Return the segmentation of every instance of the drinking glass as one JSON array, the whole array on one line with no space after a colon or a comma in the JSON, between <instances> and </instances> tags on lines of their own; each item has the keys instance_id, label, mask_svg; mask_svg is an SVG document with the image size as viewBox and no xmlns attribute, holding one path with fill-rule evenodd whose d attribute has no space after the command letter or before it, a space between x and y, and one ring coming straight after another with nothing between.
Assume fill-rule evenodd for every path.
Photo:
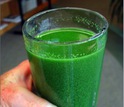
<instances>
[{"instance_id":1,"label":"drinking glass","mask_svg":"<svg viewBox=\"0 0 124 107\"><path fill-rule=\"evenodd\" d=\"M81 8L67 7L62 8L58 8L41 12L33 16L26 21L23 26L23 35L26 49L29 60L31 67L32 76L34 85L37 91L39 96L46 99L59 107L96 107L97 98L101 75L103 59L105 47L107 36L108 23L106 19L100 14L94 11L86 9Z\"/></svg>"}]
</instances>

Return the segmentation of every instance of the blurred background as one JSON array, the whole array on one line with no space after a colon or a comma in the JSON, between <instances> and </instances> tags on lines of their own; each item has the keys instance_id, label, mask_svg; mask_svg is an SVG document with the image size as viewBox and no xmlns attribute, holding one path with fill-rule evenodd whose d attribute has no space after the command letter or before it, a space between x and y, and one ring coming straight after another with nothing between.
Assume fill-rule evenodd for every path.
<instances>
[{"instance_id":1,"label":"blurred background","mask_svg":"<svg viewBox=\"0 0 124 107\"><path fill-rule=\"evenodd\" d=\"M0 74L1 74L12 68L24 60L27 59L26 51L25 50L24 43L21 31L21 28L25 20L29 18L31 16L41 11L48 9L60 7L78 7L90 9L96 11L100 13L107 18L108 22L109 22L108 39L107 41L105 53L103 65L102 75L99 93L97 107L122 107L123 97L122 89L123 85L123 32L123 5L122 0L70 0L0 0L0 7L1 11L0 16L0 26L1 48L1 62L0 66L1 70Z\"/></svg>"}]
</instances>

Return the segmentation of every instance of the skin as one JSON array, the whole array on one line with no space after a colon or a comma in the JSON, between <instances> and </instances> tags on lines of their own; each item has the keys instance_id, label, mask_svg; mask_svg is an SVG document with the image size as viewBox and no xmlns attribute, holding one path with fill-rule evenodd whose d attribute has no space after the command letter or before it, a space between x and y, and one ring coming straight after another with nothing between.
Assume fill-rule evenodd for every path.
<instances>
[{"instance_id":1,"label":"skin","mask_svg":"<svg viewBox=\"0 0 124 107\"><path fill-rule=\"evenodd\" d=\"M55 106L44 99L37 96L33 93L32 92L32 78L31 74L30 67L28 60L26 60L24 61L20 64L14 68L1 75L0 78L1 85L0 90L1 91L0 98L1 102L0 100L0 105L3 107L27 107L28 104L28 107L57 107Z\"/></svg>"}]
</instances>

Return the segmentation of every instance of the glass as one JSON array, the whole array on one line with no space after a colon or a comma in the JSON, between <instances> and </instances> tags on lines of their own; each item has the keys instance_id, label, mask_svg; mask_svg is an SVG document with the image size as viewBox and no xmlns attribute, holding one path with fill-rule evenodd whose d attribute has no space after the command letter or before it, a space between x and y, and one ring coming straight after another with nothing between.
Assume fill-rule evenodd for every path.
<instances>
[{"instance_id":1,"label":"glass","mask_svg":"<svg viewBox=\"0 0 124 107\"><path fill-rule=\"evenodd\" d=\"M78 8L65 7L63 8L59 8L45 11L37 14L28 19L23 26L23 35L28 56L30 62L33 79L34 85L39 95L59 107L96 107L96 103L97 99L100 81L102 65L103 60L104 52L107 36L108 23L106 19L100 14L94 11L86 9Z\"/></svg>"}]
</instances>

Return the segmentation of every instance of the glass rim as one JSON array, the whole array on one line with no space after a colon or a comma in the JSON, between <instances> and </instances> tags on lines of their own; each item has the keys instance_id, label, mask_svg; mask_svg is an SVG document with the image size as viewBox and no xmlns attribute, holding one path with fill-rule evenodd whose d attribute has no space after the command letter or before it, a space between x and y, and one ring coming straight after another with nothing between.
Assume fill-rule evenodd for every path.
<instances>
[{"instance_id":1,"label":"glass rim","mask_svg":"<svg viewBox=\"0 0 124 107\"><path fill-rule=\"evenodd\" d=\"M98 38L99 37L105 34L107 30L109 25L108 26L108 22L106 18L101 14L95 11L88 9L76 7L60 7L62 8L57 8L43 11L36 14L35 14L26 20L23 25L22 28L23 35L30 39L31 39L38 42L42 42L48 44L61 45L74 44L78 44L88 42ZM37 17L45 14L46 13L53 12L59 10L70 10L68 9L72 10L70 9L76 10L85 11L96 14L98 16L105 22L105 24L101 31L97 33L96 33L92 36L86 39L74 41L64 42L52 42L41 40L39 40L35 38L26 31L26 25L32 20ZM73 27L69 27L67 28L71 28Z\"/></svg>"}]
</instances>

